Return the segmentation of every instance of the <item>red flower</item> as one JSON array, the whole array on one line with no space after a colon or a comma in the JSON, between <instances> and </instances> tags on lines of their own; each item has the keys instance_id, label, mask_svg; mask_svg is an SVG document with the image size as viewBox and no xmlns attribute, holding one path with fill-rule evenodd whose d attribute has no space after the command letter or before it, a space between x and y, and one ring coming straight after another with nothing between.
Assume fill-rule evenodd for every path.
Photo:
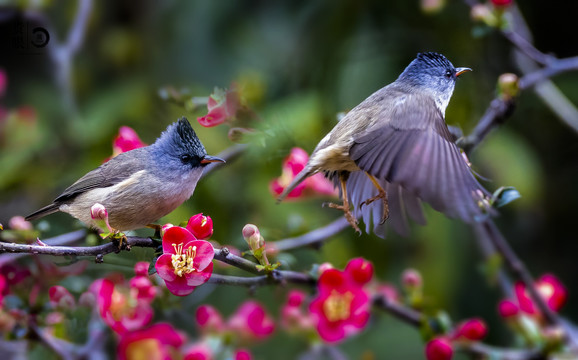
<instances>
[{"instance_id":1,"label":"red flower","mask_svg":"<svg viewBox=\"0 0 578 360\"><path fill-rule=\"evenodd\" d=\"M230 329L239 333L243 337L249 340L256 339L261 340L271 335L275 328L272 318L266 313L264 308L256 301L249 300L242 304L233 316L229 320L228 325Z\"/></svg>"},{"instance_id":2,"label":"red flower","mask_svg":"<svg viewBox=\"0 0 578 360\"><path fill-rule=\"evenodd\" d=\"M509 318L518 315L518 314L520 310L517 304L510 300L502 300L498 305L498 311L500 315L504 318Z\"/></svg>"},{"instance_id":3,"label":"red flower","mask_svg":"<svg viewBox=\"0 0 578 360\"><path fill-rule=\"evenodd\" d=\"M491 0L491 2L494 6L499 7L506 7L510 6L513 2L513 0Z\"/></svg>"},{"instance_id":4,"label":"red flower","mask_svg":"<svg viewBox=\"0 0 578 360\"><path fill-rule=\"evenodd\" d=\"M169 291L175 295L180 296L184 296L190 294L194 288L203 284L209 279L212 273L213 267L214 248L208 241L198 240L185 228L175 226L168 229L165 233L162 240L163 254L157 260L155 266L158 274L164 280Z\"/></svg>"},{"instance_id":5,"label":"red flower","mask_svg":"<svg viewBox=\"0 0 578 360\"><path fill-rule=\"evenodd\" d=\"M248 350L244 349L239 349L235 351L233 358L235 360L252 360L253 358L251 354Z\"/></svg>"},{"instance_id":6,"label":"red flower","mask_svg":"<svg viewBox=\"0 0 578 360\"><path fill-rule=\"evenodd\" d=\"M448 338L442 337L437 337L427 342L425 350L426 360L450 360L453 355L453 348L451 343Z\"/></svg>"},{"instance_id":7,"label":"red flower","mask_svg":"<svg viewBox=\"0 0 578 360\"><path fill-rule=\"evenodd\" d=\"M91 285L90 289L96 297L97 306L100 314L106 324L110 326L112 330L121 335L128 331L133 331L141 328L149 323L153 316L153 311L148 300L135 298L132 296L129 288L121 284L115 285L110 279L98 279Z\"/></svg>"},{"instance_id":8,"label":"red flower","mask_svg":"<svg viewBox=\"0 0 578 360\"><path fill-rule=\"evenodd\" d=\"M218 333L224 331L224 322L222 317L218 310L210 305L202 305L197 308L195 316L197 323L202 330L208 332L214 332Z\"/></svg>"},{"instance_id":9,"label":"red flower","mask_svg":"<svg viewBox=\"0 0 578 360\"><path fill-rule=\"evenodd\" d=\"M348 262L344 271L349 274L354 281L359 285L362 286L368 283L371 279L374 271L372 263L362 258L354 258Z\"/></svg>"},{"instance_id":10,"label":"red flower","mask_svg":"<svg viewBox=\"0 0 578 360\"><path fill-rule=\"evenodd\" d=\"M456 328L454 339L462 338L473 341L477 341L482 339L486 336L487 332L487 326L483 320L478 318L474 318L465 321L459 324Z\"/></svg>"},{"instance_id":11,"label":"red flower","mask_svg":"<svg viewBox=\"0 0 578 360\"><path fill-rule=\"evenodd\" d=\"M233 84L230 89L226 90L218 88L215 88L213 94L211 94L207 103L208 113L206 116L200 117L197 119L200 124L205 127L212 127L223 123L234 118L235 118L237 112L241 107L241 103L238 91Z\"/></svg>"},{"instance_id":12,"label":"red flower","mask_svg":"<svg viewBox=\"0 0 578 360\"><path fill-rule=\"evenodd\" d=\"M566 302L567 296L567 290L555 275L551 274L545 274L535 282L534 286L540 294L546 301L548 307L554 311L558 312ZM522 282L517 282L514 286L515 293L519 304L519 308L524 312L530 314L536 314L539 312L529 295L525 286Z\"/></svg>"},{"instance_id":13,"label":"red flower","mask_svg":"<svg viewBox=\"0 0 578 360\"><path fill-rule=\"evenodd\" d=\"M197 239L202 240L208 240L212 236L213 232L213 222L210 216L205 216L201 213L194 215L189 219L186 227Z\"/></svg>"},{"instance_id":14,"label":"red flower","mask_svg":"<svg viewBox=\"0 0 578 360\"><path fill-rule=\"evenodd\" d=\"M296 147L292 149L290 154L284 159L282 167L282 172L281 176L270 183L270 190L276 196L281 194L286 187L290 184L293 179L306 165L309 157L306 151L300 148ZM333 183L326 179L323 175L319 173L307 178L306 180L302 182L289 193L287 197L288 199L301 197L306 192L314 194L335 195L336 191Z\"/></svg>"},{"instance_id":15,"label":"red flower","mask_svg":"<svg viewBox=\"0 0 578 360\"><path fill-rule=\"evenodd\" d=\"M169 360L173 359L173 356L182 345L185 339L183 335L176 331L170 324L164 323L158 323L148 328L124 333L120 339L117 350L117 359L121 360L144 359Z\"/></svg>"},{"instance_id":16,"label":"red flower","mask_svg":"<svg viewBox=\"0 0 578 360\"><path fill-rule=\"evenodd\" d=\"M135 130L127 126L120 126L118 134L113 141L113 157L121 153L129 151L138 148L146 146L147 144L143 142L139 137Z\"/></svg>"},{"instance_id":17,"label":"red flower","mask_svg":"<svg viewBox=\"0 0 578 360\"><path fill-rule=\"evenodd\" d=\"M322 339L328 342L334 342L339 341L350 335L354 334L362 330L368 322L369 316L370 299L368 295L349 273L334 269L328 269L321 274L318 283L318 295L311 303L309 308L318 332Z\"/></svg>"}]
</instances>

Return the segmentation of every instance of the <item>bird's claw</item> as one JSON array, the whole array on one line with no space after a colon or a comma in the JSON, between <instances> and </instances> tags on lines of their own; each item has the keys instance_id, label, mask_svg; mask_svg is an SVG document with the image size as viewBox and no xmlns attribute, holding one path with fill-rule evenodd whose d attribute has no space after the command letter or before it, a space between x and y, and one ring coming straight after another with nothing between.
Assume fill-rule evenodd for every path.
<instances>
[{"instance_id":1,"label":"bird's claw","mask_svg":"<svg viewBox=\"0 0 578 360\"><path fill-rule=\"evenodd\" d=\"M364 205L369 205L374 202L380 199L382 199L383 205L383 213L379 224L381 225L385 223L385 222L389 217L389 210L386 192L384 191L380 191L377 195L370 198L360 203L359 207L360 211Z\"/></svg>"},{"instance_id":2,"label":"bird's claw","mask_svg":"<svg viewBox=\"0 0 578 360\"><path fill-rule=\"evenodd\" d=\"M326 202L321 205L324 207L328 207L340 210L344 212L344 215L346 219L349 223L359 235L361 235L361 231L358 225L358 220L354 217L349 208L342 205L329 202Z\"/></svg>"}]
</instances>

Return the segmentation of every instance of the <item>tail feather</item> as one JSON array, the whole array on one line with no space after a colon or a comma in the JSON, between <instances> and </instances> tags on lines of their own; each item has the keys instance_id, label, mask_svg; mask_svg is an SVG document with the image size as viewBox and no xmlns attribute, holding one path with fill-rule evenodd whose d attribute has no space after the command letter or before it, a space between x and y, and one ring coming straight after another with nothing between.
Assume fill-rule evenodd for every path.
<instances>
[{"instance_id":1,"label":"tail feather","mask_svg":"<svg viewBox=\"0 0 578 360\"><path fill-rule=\"evenodd\" d=\"M308 167L305 167L291 182L278 197L277 200L277 204L278 204L296 187L303 181L308 177L314 174L315 172L314 170Z\"/></svg>"},{"instance_id":2,"label":"tail feather","mask_svg":"<svg viewBox=\"0 0 578 360\"><path fill-rule=\"evenodd\" d=\"M53 203L40 209L32 213L25 217L25 220L28 221L34 220L59 211L60 204L57 204Z\"/></svg>"}]
</instances>

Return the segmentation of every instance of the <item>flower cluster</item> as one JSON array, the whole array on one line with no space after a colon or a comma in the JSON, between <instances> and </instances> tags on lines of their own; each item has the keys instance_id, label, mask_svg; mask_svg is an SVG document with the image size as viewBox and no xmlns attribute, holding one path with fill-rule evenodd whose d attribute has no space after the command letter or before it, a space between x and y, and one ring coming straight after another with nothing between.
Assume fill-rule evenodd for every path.
<instances>
[{"instance_id":1,"label":"flower cluster","mask_svg":"<svg viewBox=\"0 0 578 360\"><path fill-rule=\"evenodd\" d=\"M224 353L228 349L223 349L215 339L233 339L231 346L235 349L234 359L251 359L251 354L246 350L239 348L242 346L266 339L274 333L275 327L272 319L267 313L261 304L252 300L243 303L231 317L226 322L218 311L210 305L201 305L197 310L195 315L196 321L202 333L202 338L185 352L186 358L195 359L211 359L217 357L220 353Z\"/></svg>"},{"instance_id":2,"label":"flower cluster","mask_svg":"<svg viewBox=\"0 0 578 360\"><path fill-rule=\"evenodd\" d=\"M289 155L284 160L282 166L282 173L280 177L273 180L270 184L270 189L273 195L277 196L281 194L284 190L301 170L303 170L309 160L309 156L305 150L296 147L291 150ZM287 199L294 199L309 195L336 195L337 192L333 184L320 173L309 177L302 182L289 193Z\"/></svg>"},{"instance_id":3,"label":"flower cluster","mask_svg":"<svg viewBox=\"0 0 578 360\"><path fill-rule=\"evenodd\" d=\"M452 358L454 350L453 345L455 343L464 343L479 341L485 337L487 333L487 326L483 320L478 318L474 318L463 321L456 326L450 334L435 337L426 344L425 350L426 360L449 360Z\"/></svg>"},{"instance_id":4,"label":"flower cluster","mask_svg":"<svg viewBox=\"0 0 578 360\"><path fill-rule=\"evenodd\" d=\"M213 268L214 249L210 242L200 239L208 239L213 233L212 220L207 216L198 213L189 220L186 228L176 226L166 227L162 239L163 254L156 261L155 268L159 276L164 280L168 290L173 294L179 296L184 296L192 293L195 287L202 285L210 278Z\"/></svg>"},{"instance_id":5,"label":"flower cluster","mask_svg":"<svg viewBox=\"0 0 578 360\"><path fill-rule=\"evenodd\" d=\"M362 330L369 320L370 296L364 286L369 283L373 275L373 264L361 258L355 258L348 263L344 271L336 269L327 269L320 275L318 283L318 293L311 303L309 307L314 325L319 335L324 341L332 343L337 342Z\"/></svg>"}]
</instances>

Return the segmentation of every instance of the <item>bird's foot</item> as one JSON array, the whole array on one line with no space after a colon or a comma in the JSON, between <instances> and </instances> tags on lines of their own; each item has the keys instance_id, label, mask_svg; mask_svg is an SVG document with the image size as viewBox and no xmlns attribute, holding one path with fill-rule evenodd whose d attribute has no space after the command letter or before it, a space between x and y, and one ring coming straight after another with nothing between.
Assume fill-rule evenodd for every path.
<instances>
[{"instance_id":1,"label":"bird's foot","mask_svg":"<svg viewBox=\"0 0 578 360\"><path fill-rule=\"evenodd\" d=\"M372 203L377 200L382 199L383 206L383 210L382 217L380 221L380 225L385 223L389 216L389 210L387 196L385 191L383 190L379 190L378 194L362 202L359 206L360 210L364 205L368 205Z\"/></svg>"},{"instance_id":2,"label":"bird's foot","mask_svg":"<svg viewBox=\"0 0 578 360\"><path fill-rule=\"evenodd\" d=\"M323 203L324 208L325 206L343 211L345 217L350 224L355 230L357 233L361 234L361 231L358 225L358 222L351 212L349 206L345 206L341 204L331 203Z\"/></svg>"},{"instance_id":3,"label":"bird's foot","mask_svg":"<svg viewBox=\"0 0 578 360\"><path fill-rule=\"evenodd\" d=\"M161 237L162 225L149 223L151 224L147 224L146 227L151 228L155 230L155 232L152 238L153 239L161 239Z\"/></svg>"},{"instance_id":4,"label":"bird's foot","mask_svg":"<svg viewBox=\"0 0 578 360\"><path fill-rule=\"evenodd\" d=\"M122 249L130 250L130 246L128 245L128 241L127 236L123 233L117 230L115 230L115 231L109 234L108 237L115 245L117 245L119 250L124 250Z\"/></svg>"}]
</instances>

